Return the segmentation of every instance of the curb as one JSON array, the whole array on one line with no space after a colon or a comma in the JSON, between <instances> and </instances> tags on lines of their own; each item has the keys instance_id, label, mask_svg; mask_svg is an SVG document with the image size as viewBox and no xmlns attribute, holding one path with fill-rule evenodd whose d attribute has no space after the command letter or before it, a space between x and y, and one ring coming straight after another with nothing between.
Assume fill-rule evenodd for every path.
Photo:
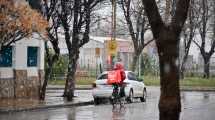
<instances>
[{"instance_id":1,"label":"curb","mask_svg":"<svg viewBox=\"0 0 215 120\"><path fill-rule=\"evenodd\" d=\"M181 91L188 91L193 92L191 91L195 92L193 91L200 92L215 92L215 88L209 88L211 89L207 88L199 88L201 89L197 88L180 88Z\"/></svg>"},{"instance_id":2,"label":"curb","mask_svg":"<svg viewBox=\"0 0 215 120\"><path fill-rule=\"evenodd\" d=\"M91 85L84 85L80 86L76 86L75 90L91 90L92 89ZM63 90L64 88L64 86L51 86L46 88L48 90Z\"/></svg>"},{"instance_id":3,"label":"curb","mask_svg":"<svg viewBox=\"0 0 215 120\"><path fill-rule=\"evenodd\" d=\"M47 88L47 90L63 90L65 88L54 87L50 87L52 88ZM91 90L93 88L75 88L75 90Z\"/></svg>"},{"instance_id":4,"label":"curb","mask_svg":"<svg viewBox=\"0 0 215 120\"><path fill-rule=\"evenodd\" d=\"M71 103L62 104L54 105L50 105L40 106L28 108L24 108L10 109L0 109L0 113L16 112L30 111L39 110L49 109L62 108L68 107L79 106L93 105L94 104L93 100L85 102Z\"/></svg>"},{"instance_id":5,"label":"curb","mask_svg":"<svg viewBox=\"0 0 215 120\"><path fill-rule=\"evenodd\" d=\"M193 92L191 91L195 92L193 91L200 92L215 92L215 87L196 87L184 86L180 86L180 90L183 91L188 91ZM155 88L159 88L160 90L160 86L146 86L150 88L151 87Z\"/></svg>"}]
</instances>

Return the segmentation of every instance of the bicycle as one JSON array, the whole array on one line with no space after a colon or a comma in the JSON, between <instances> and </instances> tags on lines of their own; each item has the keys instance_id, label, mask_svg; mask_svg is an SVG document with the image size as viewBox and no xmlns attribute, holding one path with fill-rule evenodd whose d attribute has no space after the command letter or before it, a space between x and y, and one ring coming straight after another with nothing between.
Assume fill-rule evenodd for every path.
<instances>
[{"instance_id":1,"label":"bicycle","mask_svg":"<svg viewBox=\"0 0 215 120\"><path fill-rule=\"evenodd\" d=\"M117 105L120 105L120 108L124 106L125 99L122 99L125 97L122 97L120 93L121 91L118 89L121 88L119 85L115 84L113 84L113 90L111 98L111 103L114 109Z\"/></svg>"}]
</instances>

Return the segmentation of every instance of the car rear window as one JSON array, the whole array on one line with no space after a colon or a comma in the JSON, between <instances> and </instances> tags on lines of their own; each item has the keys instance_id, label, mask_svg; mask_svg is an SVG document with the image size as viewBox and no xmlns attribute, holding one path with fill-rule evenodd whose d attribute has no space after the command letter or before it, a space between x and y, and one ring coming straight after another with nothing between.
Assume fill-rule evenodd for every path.
<instances>
[{"instance_id":1,"label":"car rear window","mask_svg":"<svg viewBox=\"0 0 215 120\"><path fill-rule=\"evenodd\" d=\"M130 72L128 74L128 79L131 80L135 80L136 82L137 78L136 75L134 73Z\"/></svg>"},{"instance_id":2,"label":"car rear window","mask_svg":"<svg viewBox=\"0 0 215 120\"><path fill-rule=\"evenodd\" d=\"M107 74L103 74L99 76L98 79L99 80L103 79L107 79L108 75L107 77Z\"/></svg>"}]
</instances>

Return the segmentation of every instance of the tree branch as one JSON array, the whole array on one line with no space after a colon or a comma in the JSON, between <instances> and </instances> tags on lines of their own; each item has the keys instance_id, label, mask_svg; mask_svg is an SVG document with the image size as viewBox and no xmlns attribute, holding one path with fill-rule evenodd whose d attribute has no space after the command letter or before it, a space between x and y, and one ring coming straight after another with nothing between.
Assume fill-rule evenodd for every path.
<instances>
[{"instance_id":1,"label":"tree branch","mask_svg":"<svg viewBox=\"0 0 215 120\"><path fill-rule=\"evenodd\" d=\"M172 19L171 24L173 28L174 31L176 31L176 33L180 34L181 31L183 27L185 20L186 22L188 7L189 9L190 0L178 0L177 6L176 7L176 11Z\"/></svg>"},{"instance_id":2,"label":"tree branch","mask_svg":"<svg viewBox=\"0 0 215 120\"><path fill-rule=\"evenodd\" d=\"M200 50L201 48L201 47L198 43L198 41L197 43L194 39L193 41Z\"/></svg>"},{"instance_id":3,"label":"tree branch","mask_svg":"<svg viewBox=\"0 0 215 120\"><path fill-rule=\"evenodd\" d=\"M152 32L153 34L155 39L157 39L159 35L160 30L164 25L164 24L158 10L158 8L156 4L155 0L142 0L143 4L144 4L144 8L149 20L150 26L151 24Z\"/></svg>"},{"instance_id":4,"label":"tree branch","mask_svg":"<svg viewBox=\"0 0 215 120\"><path fill-rule=\"evenodd\" d=\"M145 43L144 44L143 48L149 44L153 41L154 41L154 38L153 38Z\"/></svg>"},{"instance_id":5,"label":"tree branch","mask_svg":"<svg viewBox=\"0 0 215 120\"><path fill-rule=\"evenodd\" d=\"M137 46L137 39L139 38L135 37L135 34L133 26L131 19L130 12L129 14L130 10L129 12L130 6L130 4L131 0L128 0L126 3L126 0L121 0L121 3L124 14L124 16L126 20L126 22L128 26L129 32L131 36L132 40L134 44L134 48L137 48L138 44ZM139 34L138 32L137 34Z\"/></svg>"}]
</instances>

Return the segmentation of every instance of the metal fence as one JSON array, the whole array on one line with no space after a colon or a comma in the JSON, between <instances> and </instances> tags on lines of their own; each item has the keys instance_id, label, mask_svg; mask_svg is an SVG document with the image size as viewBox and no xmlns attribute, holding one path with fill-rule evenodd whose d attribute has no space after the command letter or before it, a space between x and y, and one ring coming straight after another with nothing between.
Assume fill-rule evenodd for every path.
<instances>
[{"instance_id":1,"label":"metal fence","mask_svg":"<svg viewBox=\"0 0 215 120\"><path fill-rule=\"evenodd\" d=\"M89 80L96 79L96 78L99 73L96 73L96 71L91 71L93 70L89 71L77 71L75 77L76 77L76 81L81 80ZM51 78L52 81L63 80L61 81L66 80L67 74L68 73L52 73Z\"/></svg>"}]
</instances>

